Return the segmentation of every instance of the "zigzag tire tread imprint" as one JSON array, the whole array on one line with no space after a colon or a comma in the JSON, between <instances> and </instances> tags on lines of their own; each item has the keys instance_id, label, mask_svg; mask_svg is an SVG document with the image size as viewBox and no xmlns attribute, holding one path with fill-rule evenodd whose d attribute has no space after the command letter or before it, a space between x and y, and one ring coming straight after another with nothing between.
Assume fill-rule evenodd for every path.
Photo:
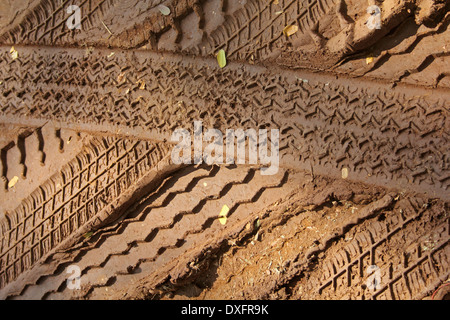
<instances>
[{"instance_id":1,"label":"zigzag tire tread imprint","mask_svg":"<svg viewBox=\"0 0 450 320\"><path fill-rule=\"evenodd\" d=\"M2 121L27 125L36 125L50 120L73 130L89 130L103 133L120 134L163 142L170 140L172 132L178 127L190 129L194 120L202 120L204 128L217 128L223 132L227 129L270 128L280 130L281 166L290 166L340 178L343 168L349 169L351 179L428 193L432 196L445 196L449 185L447 144L449 123L448 112L449 93L445 90L400 86L392 87L383 83L350 79L328 75L231 63L223 70L218 67L214 59L200 59L183 56L145 52L113 52L102 49L87 53L83 50L52 48L36 50L18 47L20 56L12 61L7 48L3 49L1 66L6 75L2 88L0 117Z\"/></svg>"},{"instance_id":2,"label":"zigzag tire tread imprint","mask_svg":"<svg viewBox=\"0 0 450 320\"><path fill-rule=\"evenodd\" d=\"M211 34L206 40L190 50L193 53L206 55L213 54L220 49L224 49L229 57L233 59L244 60L255 59L261 59L268 58L277 49L289 42L283 33L283 29L287 26L292 25L297 25L301 33L305 33L312 28L314 24L318 22L322 16L332 9L335 4L336 0L309 0L295 1L291 0L281 1L277 4L271 1L264 2L255 0L249 0L244 7L237 11Z\"/></svg>"},{"instance_id":3,"label":"zigzag tire tread imprint","mask_svg":"<svg viewBox=\"0 0 450 320\"><path fill-rule=\"evenodd\" d=\"M14 210L6 214L1 220L1 231L0 284L2 288L19 277L21 273L28 270L37 263L51 258L57 251L69 248L78 242L86 234L115 221L140 195L154 188L162 177L181 166L171 164L168 154L168 146L162 144L104 137L92 139L79 154L35 190Z\"/></svg>"},{"instance_id":4,"label":"zigzag tire tread imprint","mask_svg":"<svg viewBox=\"0 0 450 320\"><path fill-rule=\"evenodd\" d=\"M33 299L40 298L50 299L85 298L106 298L127 288L130 284L153 274L164 275L158 271L166 265L180 260L180 256L193 250L224 239L225 229L233 230L235 225L257 217L249 215L249 211L257 212L289 191L291 187L282 189L287 183L292 186L294 179L288 179L288 172L281 172L276 175L265 177L258 170L248 167L214 167L201 166L197 168L186 168L167 178L158 189L132 208L126 218L117 225L100 231L92 237L88 245L63 255L54 261L51 268L42 273L32 269L26 282L22 279L20 287L9 287L9 298ZM69 265L75 263L81 270L83 282L81 291L72 291L67 288L67 274L64 272ZM218 216L225 205L228 209L225 223L219 223Z\"/></svg>"}]
</instances>

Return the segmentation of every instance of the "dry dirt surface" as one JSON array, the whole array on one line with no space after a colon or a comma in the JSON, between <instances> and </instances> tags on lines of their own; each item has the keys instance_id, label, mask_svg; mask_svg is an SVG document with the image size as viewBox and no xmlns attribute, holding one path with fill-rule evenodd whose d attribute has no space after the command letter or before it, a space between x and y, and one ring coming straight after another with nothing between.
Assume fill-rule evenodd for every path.
<instances>
[{"instance_id":1,"label":"dry dirt surface","mask_svg":"<svg viewBox=\"0 0 450 320\"><path fill-rule=\"evenodd\" d=\"M329 299L448 299L450 275L450 31L450 2L443 0L264 0L85 0L31 0L15 1L1 0L0 7L0 299ZM174 162L172 134L178 127L193 132L195 121L202 121L203 130L279 130L279 169L274 175L264 175L264 164L241 164L233 152L235 164L201 163L191 164ZM68 27L70 5L79 6L81 29ZM226 65L219 65L218 52L225 52ZM80 272L78 280L69 278L74 268ZM257 141L256 148L268 147L263 141Z\"/></svg>"}]
</instances>

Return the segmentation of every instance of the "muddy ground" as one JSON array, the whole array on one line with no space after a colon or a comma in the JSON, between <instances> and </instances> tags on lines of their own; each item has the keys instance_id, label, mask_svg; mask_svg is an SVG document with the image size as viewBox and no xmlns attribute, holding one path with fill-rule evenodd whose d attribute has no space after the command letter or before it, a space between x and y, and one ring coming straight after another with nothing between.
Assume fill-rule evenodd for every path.
<instances>
[{"instance_id":1,"label":"muddy ground","mask_svg":"<svg viewBox=\"0 0 450 320\"><path fill-rule=\"evenodd\" d=\"M449 47L449 4L439 0L396 1L328 0L275 1L243 0L172 0L4 1L0 1L0 170L2 184L0 188L0 298L5 299L361 299L447 299L450 272L449 175L450 90ZM261 165L178 164L173 162L171 134L177 126L193 131L193 122L201 120L205 129L279 129L279 171L273 175L261 175ZM68 30L66 8L73 3L81 8L81 29ZM69 282L67 270L75 266L81 281ZM224 50L227 65L219 67L218 50ZM370 28L369 19L380 18L380 27Z\"/></svg>"}]
</instances>

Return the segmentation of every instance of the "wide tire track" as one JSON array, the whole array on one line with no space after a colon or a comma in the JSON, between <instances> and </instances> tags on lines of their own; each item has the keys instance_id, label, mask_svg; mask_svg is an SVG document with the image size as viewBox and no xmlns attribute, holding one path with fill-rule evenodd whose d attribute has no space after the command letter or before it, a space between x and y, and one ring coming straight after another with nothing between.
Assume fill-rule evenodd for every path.
<instances>
[{"instance_id":1,"label":"wide tire track","mask_svg":"<svg viewBox=\"0 0 450 320\"><path fill-rule=\"evenodd\" d=\"M403 86L392 88L388 85L364 80L354 80L323 75L231 63L223 70L218 67L215 60L145 52L116 52L113 56L109 50L97 50L87 55L83 50L54 48L34 51L21 46L19 57L13 61L5 49L0 63L4 72L3 93L0 97L0 121L34 125L50 120L55 121L63 127L74 129L127 135L159 141L169 141L172 133L177 127L192 129L194 120L203 120L203 128L215 127L223 132L227 129L269 128L280 130L281 165L294 167L340 178L342 169L347 168L351 179L429 193L433 196L444 196L449 184L447 147L449 122L448 115L449 92Z\"/></svg>"},{"instance_id":2,"label":"wide tire track","mask_svg":"<svg viewBox=\"0 0 450 320\"><path fill-rule=\"evenodd\" d=\"M58 263L59 267L54 266L55 274L44 275L37 283L40 285L28 285L18 298L57 298L80 297L78 292L71 292L66 286L67 276L64 271L69 264L77 264L82 270L83 284L81 294L95 296L100 292L105 293L100 288L108 286L110 295L114 290L121 291L132 282L159 271L164 265L193 248L201 248L204 241L211 242L213 238L221 237L222 228L231 228L235 221L248 218L248 210L255 206L262 209L274 198L279 198L283 194L273 194L270 189L280 187L285 183L287 176L282 173L269 178L261 176L258 170L243 167L232 169L214 167L209 172L203 169L193 171L186 169L176 174L177 180L173 187L162 185L157 197L152 195L130 212L131 216L122 221L117 230L99 234L101 241L95 240L95 244L74 253L68 258ZM224 204L230 207L226 225L222 226L217 218ZM245 203L251 203L252 206L244 209Z\"/></svg>"},{"instance_id":3,"label":"wide tire track","mask_svg":"<svg viewBox=\"0 0 450 320\"><path fill-rule=\"evenodd\" d=\"M75 244L85 234L115 221L136 198L153 187L166 174L180 167L172 165L167 157L168 149L165 145L146 142L108 138L99 138L91 141L82 152L27 197L17 209L7 214L1 221L0 288L4 287L15 280L22 273L30 269L38 262L49 258L58 250L66 249Z\"/></svg>"}]
</instances>

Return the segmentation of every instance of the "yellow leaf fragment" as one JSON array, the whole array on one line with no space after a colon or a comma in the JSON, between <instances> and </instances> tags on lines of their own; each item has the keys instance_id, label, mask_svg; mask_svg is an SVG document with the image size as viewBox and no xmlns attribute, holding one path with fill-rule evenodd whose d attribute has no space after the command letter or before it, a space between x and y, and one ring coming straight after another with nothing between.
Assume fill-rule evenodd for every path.
<instances>
[{"instance_id":1,"label":"yellow leaf fragment","mask_svg":"<svg viewBox=\"0 0 450 320\"><path fill-rule=\"evenodd\" d=\"M227 205L223 205L223 206L219 215L220 216L227 216L229 212L230 209L229 208Z\"/></svg>"},{"instance_id":2,"label":"yellow leaf fragment","mask_svg":"<svg viewBox=\"0 0 450 320\"><path fill-rule=\"evenodd\" d=\"M18 181L20 179L16 176L15 176L9 181L8 186L8 188L12 188Z\"/></svg>"},{"instance_id":3,"label":"yellow leaf fragment","mask_svg":"<svg viewBox=\"0 0 450 320\"><path fill-rule=\"evenodd\" d=\"M223 225L225 225L227 221L227 217L219 217L219 222Z\"/></svg>"},{"instance_id":4,"label":"yellow leaf fragment","mask_svg":"<svg viewBox=\"0 0 450 320\"><path fill-rule=\"evenodd\" d=\"M298 31L298 26L294 25L290 25L286 26L283 30L283 34L288 37L294 34Z\"/></svg>"},{"instance_id":5,"label":"yellow leaf fragment","mask_svg":"<svg viewBox=\"0 0 450 320\"><path fill-rule=\"evenodd\" d=\"M273 0L273 2L276 6L277 5L279 4L279 0Z\"/></svg>"},{"instance_id":6,"label":"yellow leaf fragment","mask_svg":"<svg viewBox=\"0 0 450 320\"><path fill-rule=\"evenodd\" d=\"M13 45L10 50L11 58L14 60L18 58L18 52L14 47Z\"/></svg>"},{"instance_id":7,"label":"yellow leaf fragment","mask_svg":"<svg viewBox=\"0 0 450 320\"><path fill-rule=\"evenodd\" d=\"M229 212L230 208L226 205L225 204L222 208L220 213L219 214L219 222L223 225L225 225L227 221L227 216Z\"/></svg>"},{"instance_id":8,"label":"yellow leaf fragment","mask_svg":"<svg viewBox=\"0 0 450 320\"><path fill-rule=\"evenodd\" d=\"M226 55L224 50L222 49L218 52L217 56L217 60L220 68L221 68L225 67L227 63L226 59Z\"/></svg>"},{"instance_id":9,"label":"yellow leaf fragment","mask_svg":"<svg viewBox=\"0 0 450 320\"><path fill-rule=\"evenodd\" d=\"M367 57L366 60L366 64L369 64L373 63L374 59L373 57Z\"/></svg>"},{"instance_id":10,"label":"yellow leaf fragment","mask_svg":"<svg viewBox=\"0 0 450 320\"><path fill-rule=\"evenodd\" d=\"M345 179L348 177L348 168L343 168L341 172L342 174L342 178Z\"/></svg>"}]
</instances>

